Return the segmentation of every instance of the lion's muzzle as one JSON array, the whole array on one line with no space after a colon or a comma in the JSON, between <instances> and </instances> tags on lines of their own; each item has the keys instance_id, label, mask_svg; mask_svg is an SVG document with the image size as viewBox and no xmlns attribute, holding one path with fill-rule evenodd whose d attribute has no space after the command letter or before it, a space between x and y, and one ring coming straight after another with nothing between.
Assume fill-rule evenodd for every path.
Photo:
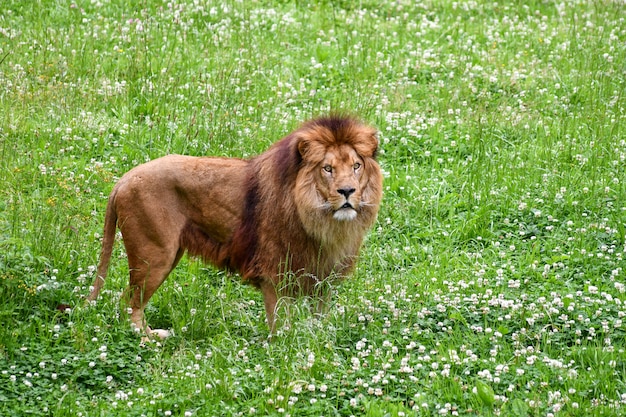
<instances>
[{"instance_id":1,"label":"lion's muzzle","mask_svg":"<svg viewBox=\"0 0 626 417\"><path fill-rule=\"evenodd\" d=\"M337 190L338 194L343 195L347 200L356 190L356 189L351 187L346 187L338 189ZM345 203L348 204L350 203Z\"/></svg>"}]
</instances>

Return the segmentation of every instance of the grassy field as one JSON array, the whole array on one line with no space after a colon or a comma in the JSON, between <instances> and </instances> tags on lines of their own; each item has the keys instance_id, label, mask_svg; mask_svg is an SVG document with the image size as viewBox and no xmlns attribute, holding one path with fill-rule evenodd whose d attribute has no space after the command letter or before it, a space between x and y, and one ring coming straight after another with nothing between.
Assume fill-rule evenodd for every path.
<instances>
[{"instance_id":1,"label":"grassy field","mask_svg":"<svg viewBox=\"0 0 626 417\"><path fill-rule=\"evenodd\" d=\"M314 1L39 1L3 0L0 13L0 416L229 416L233 415L320 416L626 416L626 174L626 4L622 1ZM366 241L354 276L335 289L334 304L326 318L312 319L304 299L292 307L290 325L270 344L261 295L234 277L186 257L152 300L147 312L150 323L175 333L161 344L142 347L129 327L120 298L128 273L122 245L117 243L107 285L95 308L82 307L95 273L107 195L118 177L135 165L169 153L246 157L261 152L307 118L340 109L353 112L380 130L386 193L378 220Z\"/></svg>"}]
</instances>

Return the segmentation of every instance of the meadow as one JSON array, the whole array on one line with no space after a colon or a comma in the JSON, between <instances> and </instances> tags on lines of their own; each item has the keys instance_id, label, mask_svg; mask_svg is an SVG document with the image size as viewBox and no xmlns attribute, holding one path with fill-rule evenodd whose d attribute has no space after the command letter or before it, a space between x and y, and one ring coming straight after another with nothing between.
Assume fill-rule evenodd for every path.
<instances>
[{"instance_id":1,"label":"meadow","mask_svg":"<svg viewBox=\"0 0 626 417\"><path fill-rule=\"evenodd\" d=\"M626 416L626 94L626 4L623 0L573 1L330 0L282 1L3 0L0 12L0 414L4 416L515 416ZM379 129L385 194L377 222L366 240L354 275L334 288L333 304L325 318L311 318L308 299L293 303L288 325L269 343L261 295L236 277L186 257L152 299L146 313L151 326L171 329L171 338L142 346L130 328L120 296L129 278L123 247L118 239L105 288L95 307L84 307L98 259L106 200L116 180L133 166L169 153L249 157L261 152L308 118L335 110L352 112Z\"/></svg>"}]
</instances>

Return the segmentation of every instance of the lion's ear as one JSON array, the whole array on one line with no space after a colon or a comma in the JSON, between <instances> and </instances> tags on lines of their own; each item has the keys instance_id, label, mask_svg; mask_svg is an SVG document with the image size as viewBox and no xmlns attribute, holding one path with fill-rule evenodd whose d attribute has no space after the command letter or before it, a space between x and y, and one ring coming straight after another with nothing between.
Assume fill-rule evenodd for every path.
<instances>
[{"instance_id":1,"label":"lion's ear","mask_svg":"<svg viewBox=\"0 0 626 417\"><path fill-rule=\"evenodd\" d=\"M315 161L323 159L325 149L323 145L318 142L315 138L312 138L307 135L303 135L297 138L297 148L300 155L302 159L306 160Z\"/></svg>"},{"instance_id":2,"label":"lion's ear","mask_svg":"<svg viewBox=\"0 0 626 417\"><path fill-rule=\"evenodd\" d=\"M309 147L309 144L307 140L301 137L297 139L297 148L300 155L303 159L304 159Z\"/></svg>"},{"instance_id":3,"label":"lion's ear","mask_svg":"<svg viewBox=\"0 0 626 417\"><path fill-rule=\"evenodd\" d=\"M379 141L377 131L374 129L367 129L367 131L362 133L354 143L354 147L358 154L364 157L376 158L379 144Z\"/></svg>"}]
</instances>

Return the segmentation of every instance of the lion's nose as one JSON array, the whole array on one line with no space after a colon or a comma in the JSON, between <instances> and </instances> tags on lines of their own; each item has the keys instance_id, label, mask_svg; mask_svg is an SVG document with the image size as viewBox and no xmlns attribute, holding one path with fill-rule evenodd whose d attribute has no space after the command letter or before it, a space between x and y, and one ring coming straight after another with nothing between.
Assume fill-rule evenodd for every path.
<instances>
[{"instance_id":1,"label":"lion's nose","mask_svg":"<svg viewBox=\"0 0 626 417\"><path fill-rule=\"evenodd\" d=\"M342 195L347 199L349 196L355 192L355 188L351 188L347 187L345 188L341 188L337 190L338 193Z\"/></svg>"}]
</instances>

